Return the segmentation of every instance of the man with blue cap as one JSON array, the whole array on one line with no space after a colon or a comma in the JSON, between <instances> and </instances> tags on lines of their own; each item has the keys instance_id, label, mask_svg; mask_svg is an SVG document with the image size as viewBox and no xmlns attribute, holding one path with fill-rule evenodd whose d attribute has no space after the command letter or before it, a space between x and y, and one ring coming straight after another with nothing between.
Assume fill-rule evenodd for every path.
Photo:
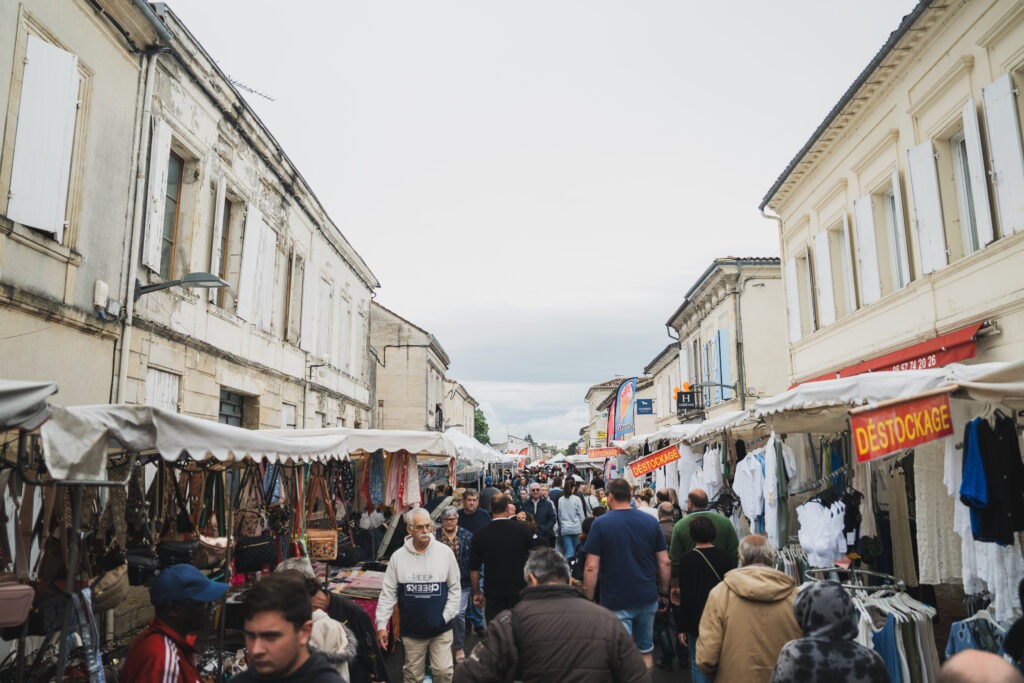
<instances>
[{"instance_id":1,"label":"man with blue cap","mask_svg":"<svg viewBox=\"0 0 1024 683\"><path fill-rule=\"evenodd\" d=\"M228 584L211 581L197 568L187 563L168 566L154 579L150 587L150 598L155 610L155 617L133 643L127 655L121 676L122 680L138 683L199 683L200 677L195 662L195 634L203 630L208 623L210 604L222 598L228 588Z\"/></svg>"}]
</instances>

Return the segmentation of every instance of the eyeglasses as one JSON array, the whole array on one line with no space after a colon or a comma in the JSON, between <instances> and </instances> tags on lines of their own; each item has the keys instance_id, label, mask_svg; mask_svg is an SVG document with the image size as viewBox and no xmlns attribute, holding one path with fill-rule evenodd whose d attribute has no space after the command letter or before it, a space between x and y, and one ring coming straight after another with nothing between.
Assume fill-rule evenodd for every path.
<instances>
[{"instance_id":1,"label":"eyeglasses","mask_svg":"<svg viewBox=\"0 0 1024 683\"><path fill-rule=\"evenodd\" d=\"M443 517L442 522L457 521L457 517L450 517L446 518L444 518Z\"/></svg>"},{"instance_id":2,"label":"eyeglasses","mask_svg":"<svg viewBox=\"0 0 1024 683\"><path fill-rule=\"evenodd\" d=\"M429 523L427 524L412 525L412 529L417 530L428 530L434 527L434 523Z\"/></svg>"}]
</instances>

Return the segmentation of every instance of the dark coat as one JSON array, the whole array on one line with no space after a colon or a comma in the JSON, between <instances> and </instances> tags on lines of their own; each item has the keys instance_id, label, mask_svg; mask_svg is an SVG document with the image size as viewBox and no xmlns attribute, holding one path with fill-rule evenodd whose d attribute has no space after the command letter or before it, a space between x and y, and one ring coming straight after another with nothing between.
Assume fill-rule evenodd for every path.
<instances>
[{"instance_id":1,"label":"dark coat","mask_svg":"<svg viewBox=\"0 0 1024 683\"><path fill-rule=\"evenodd\" d=\"M548 499L542 497L535 503L532 499L528 499L521 509L533 515L537 534L544 539L551 539L555 535L554 531L557 520L557 515L554 504Z\"/></svg>"},{"instance_id":2,"label":"dark coat","mask_svg":"<svg viewBox=\"0 0 1024 683\"><path fill-rule=\"evenodd\" d=\"M562 584L546 584L525 589L521 600L514 609L501 612L488 626L488 637L479 643L467 659L455 669L453 683L478 683L512 681L519 665L523 683L554 681L561 683L592 683L645 681L649 678L644 662L631 637L613 613L589 601L575 588ZM518 646L513 632L512 611L518 619L520 636Z\"/></svg>"},{"instance_id":3,"label":"dark coat","mask_svg":"<svg viewBox=\"0 0 1024 683\"><path fill-rule=\"evenodd\" d=\"M388 672L376 636L376 632L372 619L362 608L351 600L335 593L329 593L330 603L327 610L329 616L347 626L352 631L357 643L357 657L349 662L350 683L368 683L372 675L377 681L389 681Z\"/></svg>"}]
</instances>

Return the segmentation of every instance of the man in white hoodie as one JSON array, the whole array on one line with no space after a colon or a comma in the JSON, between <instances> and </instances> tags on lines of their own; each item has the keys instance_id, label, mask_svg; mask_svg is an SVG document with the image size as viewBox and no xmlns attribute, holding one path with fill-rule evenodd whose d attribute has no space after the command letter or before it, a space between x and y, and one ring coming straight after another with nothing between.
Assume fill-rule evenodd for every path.
<instances>
[{"instance_id":1,"label":"man in white hoodie","mask_svg":"<svg viewBox=\"0 0 1024 683\"><path fill-rule=\"evenodd\" d=\"M451 651L453 620L458 614L461 593L458 561L449 547L435 539L434 526L429 512L422 508L415 508L405 514L405 523L410 534L403 546L392 555L385 575L376 613L377 636L382 649L388 646L388 623L396 604L401 616L402 641L406 652L403 670L403 683L419 683L424 678L426 658L429 652L433 680L437 683L450 683L454 671Z\"/></svg>"}]
</instances>

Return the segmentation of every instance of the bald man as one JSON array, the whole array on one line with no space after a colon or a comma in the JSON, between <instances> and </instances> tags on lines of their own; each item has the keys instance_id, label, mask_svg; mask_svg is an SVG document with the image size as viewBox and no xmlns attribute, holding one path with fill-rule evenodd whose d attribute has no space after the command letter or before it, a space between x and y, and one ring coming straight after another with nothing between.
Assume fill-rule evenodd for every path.
<instances>
[{"instance_id":1,"label":"bald man","mask_svg":"<svg viewBox=\"0 0 1024 683\"><path fill-rule=\"evenodd\" d=\"M999 656L991 653L978 650L965 650L953 656L942 666L938 679L938 683L1024 683L1024 676L1012 665Z\"/></svg>"}]
</instances>

